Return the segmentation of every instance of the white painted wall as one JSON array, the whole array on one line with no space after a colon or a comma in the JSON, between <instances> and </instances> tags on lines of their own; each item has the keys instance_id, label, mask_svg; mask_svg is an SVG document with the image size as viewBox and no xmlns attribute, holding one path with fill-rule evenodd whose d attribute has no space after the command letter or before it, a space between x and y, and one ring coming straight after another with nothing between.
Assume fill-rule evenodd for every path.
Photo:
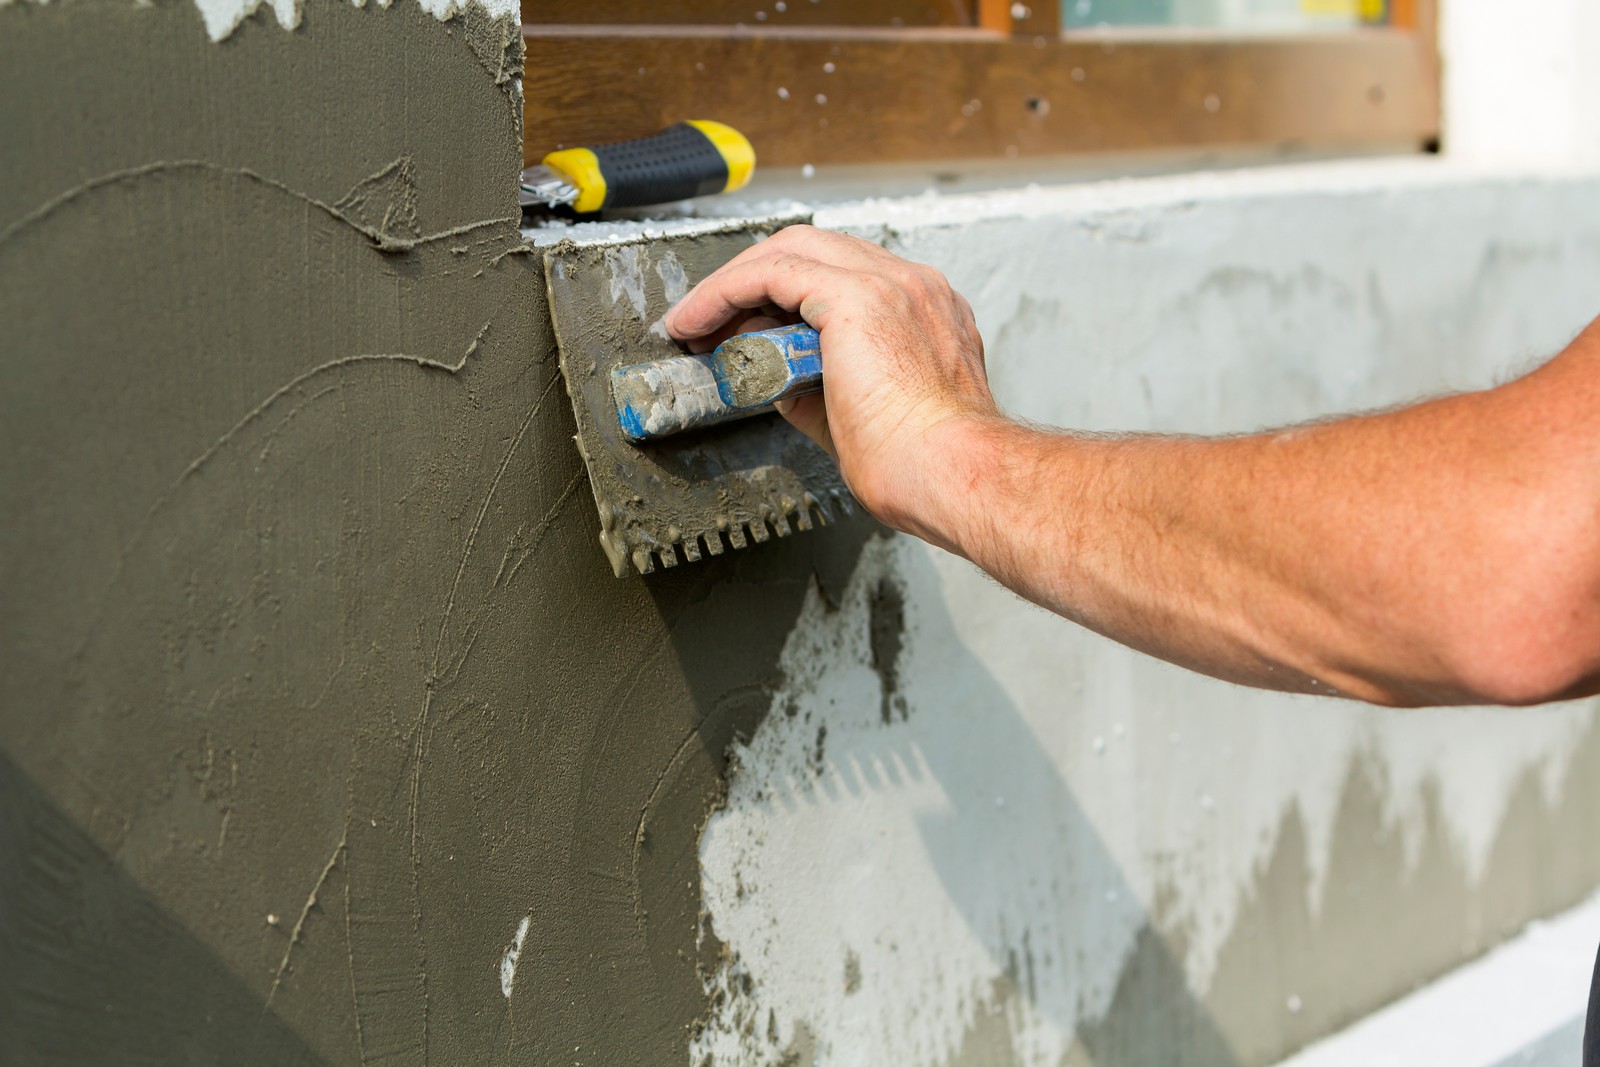
<instances>
[{"instance_id":1,"label":"white painted wall","mask_svg":"<svg viewBox=\"0 0 1600 1067\"><path fill-rule=\"evenodd\" d=\"M1600 156L1600 67L1593 58L1600 41L1600 5L1593 0L1441 0L1440 40L1444 61L1445 146L1452 155L1465 160L1558 162Z\"/></svg>"}]
</instances>

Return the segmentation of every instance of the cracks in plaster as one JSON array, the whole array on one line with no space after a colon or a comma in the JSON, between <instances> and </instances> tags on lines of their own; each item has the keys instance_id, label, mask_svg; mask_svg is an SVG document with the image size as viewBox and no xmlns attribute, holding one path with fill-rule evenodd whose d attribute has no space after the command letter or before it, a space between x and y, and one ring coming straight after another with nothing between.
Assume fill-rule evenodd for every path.
<instances>
[{"instance_id":1,"label":"cracks in plaster","mask_svg":"<svg viewBox=\"0 0 1600 1067\"><path fill-rule=\"evenodd\" d=\"M520 449L533 421L546 402L560 376L552 375L520 422L491 479L463 541L461 554L442 607L430 663L422 679L423 695L417 716L402 742L411 746L407 814L407 829L413 908L413 924L421 956L419 973L422 993L422 1049L425 1060L430 1039L429 1016L429 973L423 929L420 840L423 772L426 762L428 744L434 730L431 714L438 686L448 681L441 676L449 627L462 580L486 516L515 454ZM452 663L457 671L477 638L470 623L458 659L452 652ZM509 973L502 967L502 983L508 1000L517 957L510 955ZM515 946L518 955L530 918L524 918ZM486 323L469 350L475 349L489 328Z\"/></svg>"},{"instance_id":2,"label":"cracks in plaster","mask_svg":"<svg viewBox=\"0 0 1600 1067\"><path fill-rule=\"evenodd\" d=\"M0 230L0 252L28 230L92 194L157 175L204 174L261 186L310 206L367 238L382 255L407 255L437 243L491 227L503 227L500 237L484 239L501 246L500 256L523 248L513 217L484 219L424 233L416 223L413 165L408 157L401 157L359 182L334 206L250 169L227 167L199 160L162 161L107 173L81 183L48 200ZM179 489L278 403L324 375L363 365L402 363L457 376L480 348L493 323L493 318L486 320L456 360L406 352L357 353L328 360L301 372L265 396L189 462L170 485L151 504L143 522L123 546L106 589L116 586L128 561L160 511L167 506ZM302 399L290 414L332 393L332 386ZM523 433L557 378L553 377L522 426ZM371 203L380 207L377 225L360 217ZM84 631L85 647L98 630L97 624ZM404 220L401 233L390 225L397 218Z\"/></svg>"},{"instance_id":3,"label":"cracks in plaster","mask_svg":"<svg viewBox=\"0 0 1600 1067\"><path fill-rule=\"evenodd\" d=\"M159 515L171 502L177 491L277 402L318 376L348 367L376 363L407 363L455 374L459 372L476 346L476 340L457 363L453 364L413 354L395 353L358 354L329 361L302 373L269 394L186 466L174 481L151 503L142 522L119 552L116 564L106 584L106 592L102 594L95 621L84 631L78 653L80 657L99 632L99 613L111 601L110 592L123 578L128 561L138 548Z\"/></svg>"},{"instance_id":4,"label":"cracks in plaster","mask_svg":"<svg viewBox=\"0 0 1600 1067\"><path fill-rule=\"evenodd\" d=\"M352 1023L357 1046L358 1060L361 1067L366 1067L367 1057L365 1034L361 1020L360 1003L356 982L355 940L351 920L352 909L351 902L350 880L345 878L343 890L343 911L347 972L351 1002L351 1011Z\"/></svg>"},{"instance_id":5,"label":"cracks in plaster","mask_svg":"<svg viewBox=\"0 0 1600 1067\"><path fill-rule=\"evenodd\" d=\"M523 418L504 453L464 540L462 552L443 607L434 646L433 663L428 676L429 689L437 681L449 623L455 608L456 597L470 557L475 546L486 515L512 461L535 418L542 409L560 379L559 373L552 373L533 404Z\"/></svg>"}]
</instances>

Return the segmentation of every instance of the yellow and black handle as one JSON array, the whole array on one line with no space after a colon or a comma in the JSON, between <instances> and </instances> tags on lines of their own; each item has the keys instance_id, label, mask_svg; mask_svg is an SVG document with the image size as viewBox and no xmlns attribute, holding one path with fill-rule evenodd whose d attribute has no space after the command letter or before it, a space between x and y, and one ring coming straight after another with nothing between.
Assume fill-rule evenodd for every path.
<instances>
[{"instance_id":1,"label":"yellow and black handle","mask_svg":"<svg viewBox=\"0 0 1600 1067\"><path fill-rule=\"evenodd\" d=\"M656 204L738 189L748 183L755 165L754 149L746 138L728 125L708 120L688 120L650 136L588 148L561 149L544 156L543 164L566 178L579 193L569 207L584 215L608 208Z\"/></svg>"}]
</instances>

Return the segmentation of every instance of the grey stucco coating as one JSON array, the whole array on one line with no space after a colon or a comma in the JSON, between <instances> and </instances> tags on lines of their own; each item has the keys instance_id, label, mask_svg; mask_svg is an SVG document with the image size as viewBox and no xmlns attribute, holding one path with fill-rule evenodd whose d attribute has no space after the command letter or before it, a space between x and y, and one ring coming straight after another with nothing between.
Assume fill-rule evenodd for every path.
<instances>
[{"instance_id":1,"label":"grey stucco coating","mask_svg":"<svg viewBox=\"0 0 1600 1067\"><path fill-rule=\"evenodd\" d=\"M1113 833L1096 807L1103 784L1052 754L1050 735L985 659L945 639L953 620L923 550L901 544L866 561L804 655L831 654L830 671L790 670L779 713L766 718L708 835L734 819L733 836L702 856L712 917L726 946L708 1049L715 1064L783 1064L816 1039L816 1063L849 1062L903 1040L905 1061L951 1067L1027 1064L1253 1067L1274 1062L1492 947L1536 917L1578 902L1600 881L1600 858L1582 843L1600 810L1600 732L1586 727L1558 757L1565 783L1552 793L1539 765L1511 780L1479 871L1458 837L1436 780L1423 785L1418 824L1396 815L1396 800L1407 795L1378 743L1362 746L1332 790L1333 809L1326 844L1316 841L1316 814L1284 805L1259 859L1240 884L1219 889L1238 901L1208 981L1195 983L1189 963L1198 940L1193 901L1218 886L1197 857L1174 850L1155 854L1153 888L1141 889L1139 864L1124 858L1135 832ZM861 693L892 692L882 664L895 661L911 690L905 719L830 683L829 672L855 675ZM978 939L996 977L955 1001L955 1023L925 1009L952 984L977 983L985 968L965 954ZM1206 706L1171 700L1185 729L1248 744ZM1169 784L1180 772L1168 763L1160 774L1133 777L1130 792L1182 798L1165 810L1175 820L1194 802ZM1292 759L1276 745L1221 766L1226 774L1259 779L1258 763ZM1068 690L1048 709L1057 720L1086 717ZM1136 914L1126 952L1108 936L1132 907ZM1065 1034L1064 1049L1040 1051L1039 1031ZM1462 748L1484 723L1462 710ZM1125 699L1117 709L1133 725L1148 711ZM1149 740L1181 757L1182 747L1164 731ZM1363 715L1355 705L1324 703L1330 714ZM1301 697L1277 715L1314 714ZM1098 1004L1091 989L1103 975L1113 988ZM895 809L908 813L910 826L896 834ZM957 1036L941 1051L938 1034L951 1028ZM1029 830L1013 838L1007 825L1020 819ZM1140 762L1160 766L1160 753L1145 752ZM1409 713L1366 710L1384 720Z\"/></svg>"},{"instance_id":2,"label":"grey stucco coating","mask_svg":"<svg viewBox=\"0 0 1600 1067\"><path fill-rule=\"evenodd\" d=\"M0 182L0 342L7 378L0 429L0 678L0 812L0 1061L7 1063L670 1063L705 1004L695 968L717 950L700 929L695 837L717 791L726 744L764 711L779 644L810 581L845 569L864 531L847 527L644 581L615 581L601 551L549 336L540 268L516 234L516 28L470 15L443 23L403 2L386 11L313 1L291 34L260 13L219 46L209 43L193 6L86 2L0 9L3 126L11 143ZM511 984L501 965L524 917L529 925Z\"/></svg>"}]
</instances>

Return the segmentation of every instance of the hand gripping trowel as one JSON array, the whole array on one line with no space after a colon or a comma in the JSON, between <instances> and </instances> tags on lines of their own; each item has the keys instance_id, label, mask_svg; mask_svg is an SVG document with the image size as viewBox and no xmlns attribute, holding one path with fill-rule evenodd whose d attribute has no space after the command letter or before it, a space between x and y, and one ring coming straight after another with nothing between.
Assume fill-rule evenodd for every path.
<instances>
[{"instance_id":1,"label":"hand gripping trowel","mask_svg":"<svg viewBox=\"0 0 1600 1067\"><path fill-rule=\"evenodd\" d=\"M586 463L600 518L600 539L617 577L691 561L831 522L855 506L831 457L770 409L773 401L820 388L821 374L816 334L805 327L743 335L708 355L687 355L666 336L661 317L697 280L782 224L741 225L679 236L578 244L567 240L545 251L546 278L562 371L575 414L579 449Z\"/></svg>"}]
</instances>

